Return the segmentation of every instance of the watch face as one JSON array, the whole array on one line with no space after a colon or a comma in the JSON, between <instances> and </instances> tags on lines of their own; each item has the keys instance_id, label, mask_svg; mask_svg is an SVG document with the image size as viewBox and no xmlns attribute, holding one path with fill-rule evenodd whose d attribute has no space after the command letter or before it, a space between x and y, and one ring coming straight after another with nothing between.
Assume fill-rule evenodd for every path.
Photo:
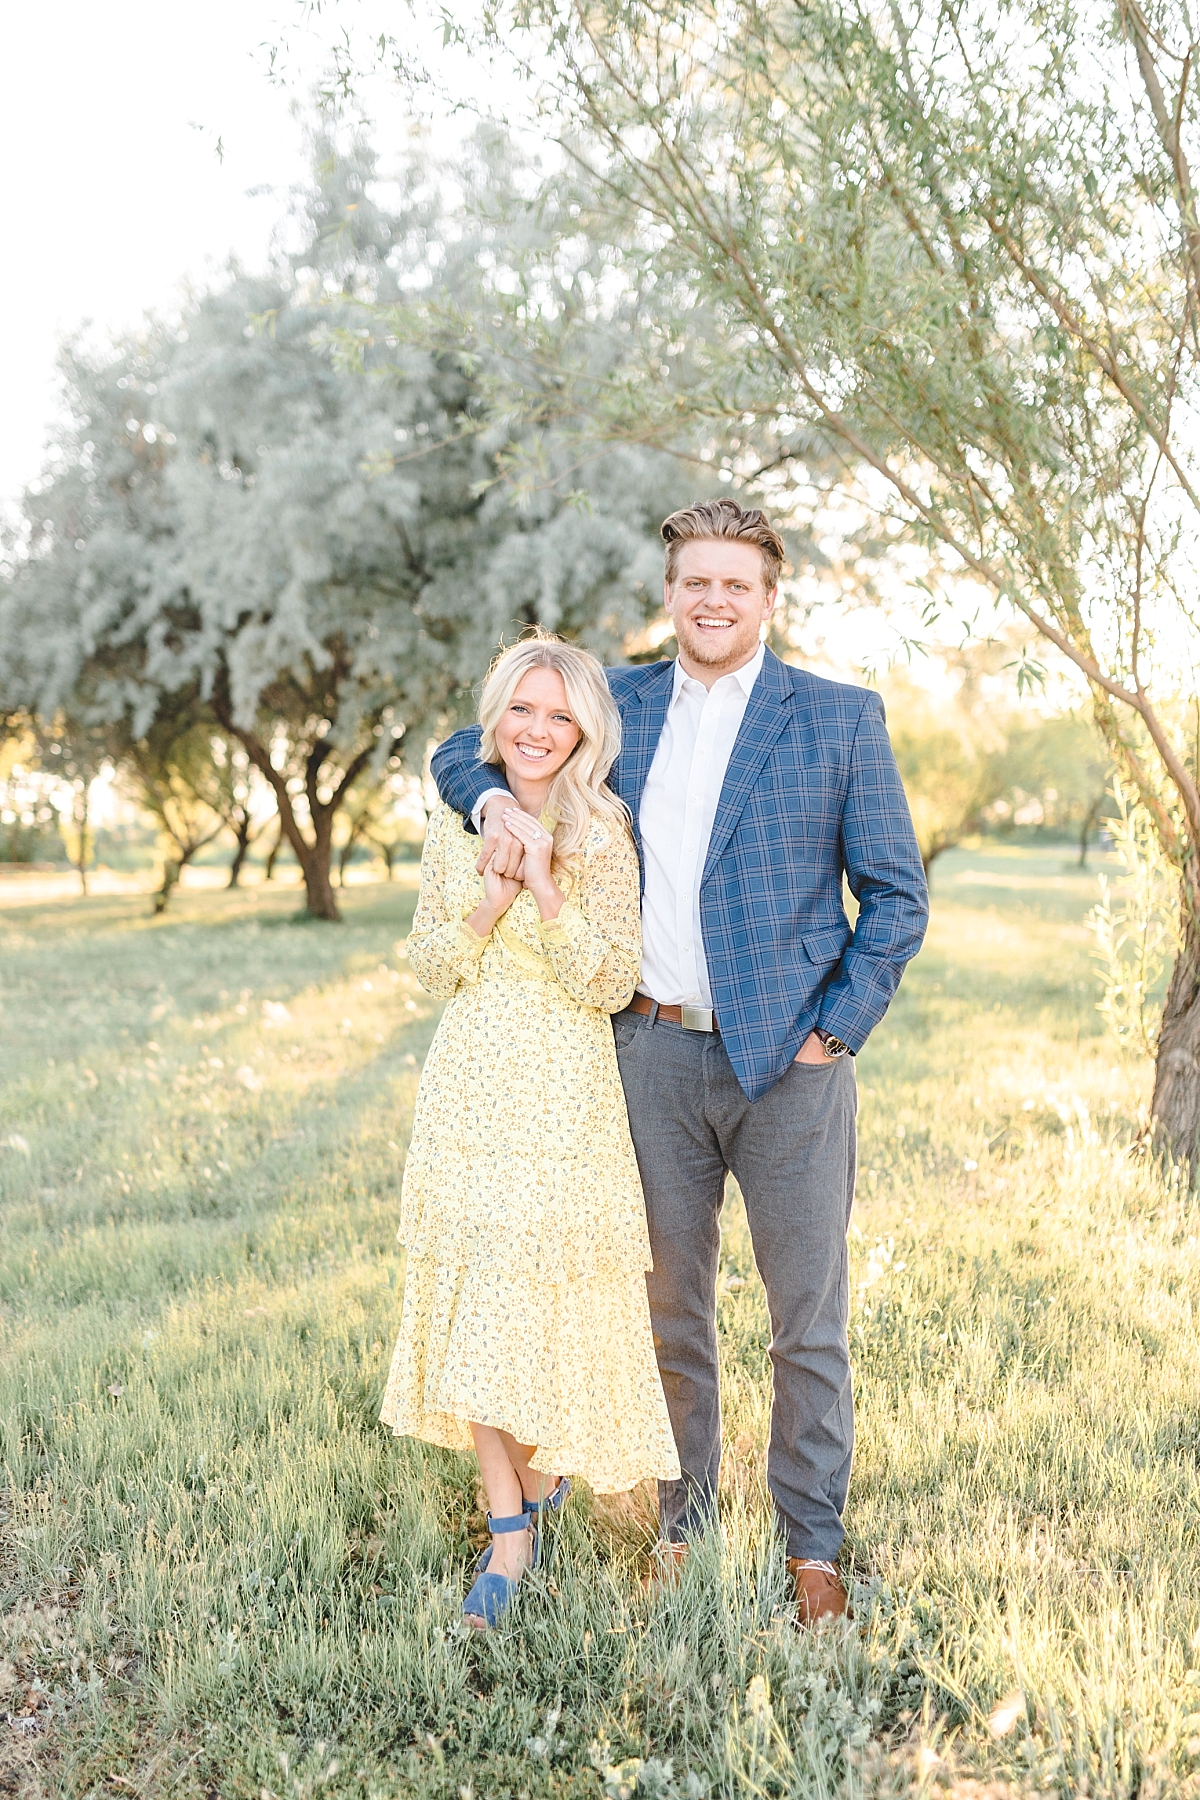
<instances>
[{"instance_id":1,"label":"watch face","mask_svg":"<svg viewBox=\"0 0 1200 1800\"><path fill-rule=\"evenodd\" d=\"M837 1058L849 1054L849 1046L836 1038L829 1033L823 1040L824 1054L829 1058Z\"/></svg>"}]
</instances>

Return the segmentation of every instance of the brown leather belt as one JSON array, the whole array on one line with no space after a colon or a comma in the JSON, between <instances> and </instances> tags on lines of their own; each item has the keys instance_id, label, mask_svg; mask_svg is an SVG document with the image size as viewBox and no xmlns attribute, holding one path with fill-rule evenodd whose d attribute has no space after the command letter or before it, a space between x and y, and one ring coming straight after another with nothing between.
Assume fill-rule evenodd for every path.
<instances>
[{"instance_id":1,"label":"brown leather belt","mask_svg":"<svg viewBox=\"0 0 1200 1800\"><path fill-rule=\"evenodd\" d=\"M660 1004L640 993L635 993L627 1009L645 1016L652 1016L670 1023L682 1025L687 1029L721 1035L715 1017L707 1008Z\"/></svg>"}]
</instances>

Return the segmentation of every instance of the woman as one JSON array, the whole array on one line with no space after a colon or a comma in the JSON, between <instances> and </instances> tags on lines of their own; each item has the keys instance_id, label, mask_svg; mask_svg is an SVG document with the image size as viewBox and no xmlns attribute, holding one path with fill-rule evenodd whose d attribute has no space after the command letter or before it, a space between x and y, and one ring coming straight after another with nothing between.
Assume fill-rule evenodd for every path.
<instances>
[{"instance_id":1,"label":"woman","mask_svg":"<svg viewBox=\"0 0 1200 1800\"><path fill-rule=\"evenodd\" d=\"M475 869L480 842L444 804L430 818L408 959L425 989L448 1002L422 1074L404 1180L399 1238L408 1250L403 1316L381 1416L395 1430L448 1448L475 1449L488 1502L491 1540L463 1609L478 1629L493 1624L536 1559L539 1510L562 1504L570 1472L604 1493L625 1490L647 1477L678 1479L679 1468L653 1352L644 1276L651 1263L643 1202L608 1018L632 999L640 962L639 869L624 809L604 782L620 744L618 716L597 660L572 645L541 635L506 650L494 663L480 698L481 760L502 764L515 801L507 823L525 847L522 881Z\"/></svg>"}]
</instances>

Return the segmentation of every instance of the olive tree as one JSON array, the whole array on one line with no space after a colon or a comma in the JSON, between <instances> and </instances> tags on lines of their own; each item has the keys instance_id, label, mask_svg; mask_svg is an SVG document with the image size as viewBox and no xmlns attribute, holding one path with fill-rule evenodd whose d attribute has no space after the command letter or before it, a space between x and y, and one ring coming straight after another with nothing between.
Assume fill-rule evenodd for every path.
<instances>
[{"instance_id":1,"label":"olive tree","mask_svg":"<svg viewBox=\"0 0 1200 1800\"><path fill-rule=\"evenodd\" d=\"M142 807L153 819L157 828L162 867L152 906L156 916L164 912L184 870L200 851L216 840L226 826L222 814L204 797L213 765L211 729L187 710L155 719L143 736L122 741L115 754L135 789Z\"/></svg>"}]
</instances>

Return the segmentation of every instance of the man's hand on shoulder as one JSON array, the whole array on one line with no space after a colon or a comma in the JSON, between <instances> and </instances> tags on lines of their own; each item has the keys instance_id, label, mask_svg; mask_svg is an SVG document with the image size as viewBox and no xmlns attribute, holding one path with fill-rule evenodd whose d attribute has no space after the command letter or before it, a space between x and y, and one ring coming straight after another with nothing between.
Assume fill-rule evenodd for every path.
<instances>
[{"instance_id":1,"label":"man's hand on shoulder","mask_svg":"<svg viewBox=\"0 0 1200 1800\"><path fill-rule=\"evenodd\" d=\"M504 813L512 809L515 803L511 794L497 792L486 799L481 810L480 821L481 851L476 864L477 871L482 875L489 864L496 875L520 882L524 880L524 846L507 828L504 822Z\"/></svg>"}]
</instances>

